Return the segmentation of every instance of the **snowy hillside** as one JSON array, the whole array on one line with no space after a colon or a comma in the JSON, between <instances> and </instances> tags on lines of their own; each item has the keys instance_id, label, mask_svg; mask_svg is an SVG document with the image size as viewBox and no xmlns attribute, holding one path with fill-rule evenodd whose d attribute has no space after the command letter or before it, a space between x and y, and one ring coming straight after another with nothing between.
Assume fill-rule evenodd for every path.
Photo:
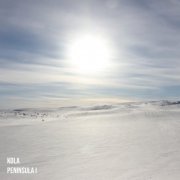
<instances>
[{"instance_id":1,"label":"snowy hillside","mask_svg":"<svg viewBox=\"0 0 180 180\"><path fill-rule=\"evenodd\" d=\"M0 152L1 156L0 161L0 179L7 180L76 180L172 180L180 180L180 101L173 102L171 101L154 101L148 102L127 103L107 105L61 107L53 109L26 109L0 110ZM35 174L7 174L7 166L37 167L39 173ZM21 164L13 164L9 165L6 161L7 157L20 157Z\"/></svg>"}]
</instances>

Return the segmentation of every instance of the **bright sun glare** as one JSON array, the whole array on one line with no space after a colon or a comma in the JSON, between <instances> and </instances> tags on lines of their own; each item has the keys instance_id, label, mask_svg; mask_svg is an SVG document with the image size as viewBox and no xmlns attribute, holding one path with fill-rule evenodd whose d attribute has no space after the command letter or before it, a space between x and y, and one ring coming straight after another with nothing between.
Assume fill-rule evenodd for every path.
<instances>
[{"instance_id":1,"label":"bright sun glare","mask_svg":"<svg viewBox=\"0 0 180 180\"><path fill-rule=\"evenodd\" d=\"M70 45L69 46L68 51L68 55L67 53L69 63L72 68L77 72L83 74L97 74L105 70L109 67L110 63L111 55L112 55L111 48L109 44L106 39L100 36L89 34L85 34L73 39L72 40Z\"/></svg>"}]
</instances>

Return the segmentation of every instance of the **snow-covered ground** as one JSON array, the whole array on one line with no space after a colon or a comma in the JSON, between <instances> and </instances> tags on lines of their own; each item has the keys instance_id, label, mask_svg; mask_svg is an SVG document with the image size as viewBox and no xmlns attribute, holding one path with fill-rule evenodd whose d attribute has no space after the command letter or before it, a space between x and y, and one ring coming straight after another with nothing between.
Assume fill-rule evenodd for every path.
<instances>
[{"instance_id":1,"label":"snow-covered ground","mask_svg":"<svg viewBox=\"0 0 180 180\"><path fill-rule=\"evenodd\" d=\"M77 107L63 107L55 109L21 109L0 111L0 180L85 180L180 180L180 102L158 101L160 102L132 103ZM7 166L37 167L39 173L35 174L6 174ZM20 164L7 164L6 157L20 157Z\"/></svg>"}]
</instances>

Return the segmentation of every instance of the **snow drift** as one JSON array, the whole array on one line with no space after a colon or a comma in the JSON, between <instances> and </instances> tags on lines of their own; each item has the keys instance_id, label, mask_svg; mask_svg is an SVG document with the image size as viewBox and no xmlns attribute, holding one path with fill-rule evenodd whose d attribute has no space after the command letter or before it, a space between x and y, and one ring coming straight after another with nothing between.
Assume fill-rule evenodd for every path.
<instances>
[{"instance_id":1,"label":"snow drift","mask_svg":"<svg viewBox=\"0 0 180 180\"><path fill-rule=\"evenodd\" d=\"M56 180L85 180L102 180L145 180L149 179L158 180L180 180L180 112L180 101L152 101L148 102L127 103L107 105L83 106L61 107L53 109L26 109L0 110L0 129L1 133L0 140L0 150L1 158L0 179L15 180L27 179L47 180L51 179ZM6 171L7 166L6 161L6 157L19 157L21 160L21 166L30 166L37 167L38 173L34 175L12 174L7 174Z\"/></svg>"}]
</instances>

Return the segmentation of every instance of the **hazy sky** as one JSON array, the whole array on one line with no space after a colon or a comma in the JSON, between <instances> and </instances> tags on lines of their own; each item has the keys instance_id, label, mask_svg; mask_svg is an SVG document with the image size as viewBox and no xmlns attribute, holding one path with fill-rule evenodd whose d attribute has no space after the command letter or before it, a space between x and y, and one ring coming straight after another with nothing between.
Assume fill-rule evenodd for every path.
<instances>
[{"instance_id":1,"label":"hazy sky","mask_svg":"<svg viewBox=\"0 0 180 180\"><path fill-rule=\"evenodd\" d=\"M0 0L0 104L1 108L18 107L59 106L74 104L87 101L94 102L108 101L159 99L177 99L180 95L180 0L69 0ZM72 45L74 37L81 40L81 36L85 34L92 34L96 38L101 36L108 42L109 48L113 52L109 59L110 65L105 68L102 73L85 73L77 72L76 66L68 66L67 49ZM89 54L87 53L87 57L94 53L89 48Z\"/></svg>"}]
</instances>

